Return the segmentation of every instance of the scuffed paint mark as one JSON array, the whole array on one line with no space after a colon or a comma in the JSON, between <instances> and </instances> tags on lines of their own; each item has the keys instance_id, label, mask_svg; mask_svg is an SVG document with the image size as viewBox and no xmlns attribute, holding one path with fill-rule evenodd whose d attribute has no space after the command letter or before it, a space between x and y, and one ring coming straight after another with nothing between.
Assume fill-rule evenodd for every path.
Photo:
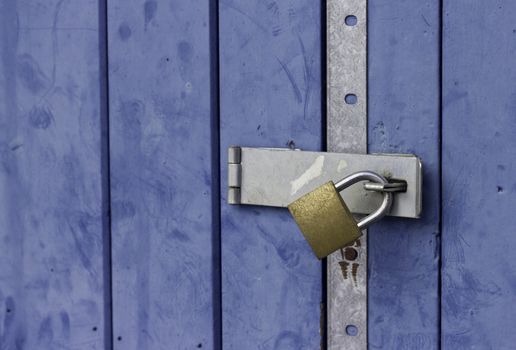
<instances>
[{"instance_id":1,"label":"scuffed paint mark","mask_svg":"<svg viewBox=\"0 0 516 350\"><path fill-rule=\"evenodd\" d=\"M56 81L57 69L57 57L59 53L58 38L58 22L60 13L65 0L61 0L56 4L53 16L52 31L51 29L52 37L52 68L51 81L46 91L43 95L42 100L44 100L53 90L55 86Z\"/></svg>"},{"instance_id":2,"label":"scuffed paint mark","mask_svg":"<svg viewBox=\"0 0 516 350\"><path fill-rule=\"evenodd\" d=\"M261 23L245 12L231 3L223 1L223 5L235 11L245 17L249 20L260 29L263 33L268 33L268 28L262 25Z\"/></svg>"},{"instance_id":3,"label":"scuffed paint mark","mask_svg":"<svg viewBox=\"0 0 516 350\"><path fill-rule=\"evenodd\" d=\"M154 18L156 14L158 5L156 1L150 0L151 1L146 1L144 5L144 15L145 23L144 27L145 31L147 30L148 26L148 25Z\"/></svg>"},{"instance_id":4,"label":"scuffed paint mark","mask_svg":"<svg viewBox=\"0 0 516 350\"><path fill-rule=\"evenodd\" d=\"M300 46L304 64L304 72L305 90L303 115L304 119L306 119L311 93L311 79L312 81L311 72L311 64L308 64L308 60L306 51L302 40L300 36L298 34L298 39Z\"/></svg>"},{"instance_id":5,"label":"scuffed paint mark","mask_svg":"<svg viewBox=\"0 0 516 350\"><path fill-rule=\"evenodd\" d=\"M347 162L344 160L340 160L338 166L337 171L340 172L348 166Z\"/></svg>"},{"instance_id":6,"label":"scuffed paint mark","mask_svg":"<svg viewBox=\"0 0 516 350\"><path fill-rule=\"evenodd\" d=\"M16 137L8 144L8 148L13 152L14 152L20 149L24 145L23 141L20 137Z\"/></svg>"},{"instance_id":7,"label":"scuffed paint mark","mask_svg":"<svg viewBox=\"0 0 516 350\"><path fill-rule=\"evenodd\" d=\"M297 333L290 331L282 331L276 338L274 344L274 349L300 349L301 347L302 340L301 336Z\"/></svg>"},{"instance_id":8,"label":"scuffed paint mark","mask_svg":"<svg viewBox=\"0 0 516 350\"><path fill-rule=\"evenodd\" d=\"M192 60L194 56L194 51L193 47L189 42L185 41L182 41L177 44L177 50L178 56L181 61L182 62L186 63L190 63Z\"/></svg>"},{"instance_id":9,"label":"scuffed paint mark","mask_svg":"<svg viewBox=\"0 0 516 350\"><path fill-rule=\"evenodd\" d=\"M293 75L286 65L278 58L276 58L282 69L284 71L288 78L292 88L297 101L300 103L302 102L302 95Z\"/></svg>"},{"instance_id":10,"label":"scuffed paint mark","mask_svg":"<svg viewBox=\"0 0 516 350\"><path fill-rule=\"evenodd\" d=\"M49 79L44 73L38 64L31 55L27 54L23 54L18 56L17 69L18 75L20 79L21 84L33 94L36 94L42 91L47 87L49 83Z\"/></svg>"},{"instance_id":11,"label":"scuffed paint mark","mask_svg":"<svg viewBox=\"0 0 516 350\"><path fill-rule=\"evenodd\" d=\"M55 120L51 109L45 106L40 107L36 106L31 109L28 116L31 126L37 129L47 129L51 124Z\"/></svg>"},{"instance_id":12,"label":"scuffed paint mark","mask_svg":"<svg viewBox=\"0 0 516 350\"><path fill-rule=\"evenodd\" d=\"M54 336L53 330L52 319L49 315L41 321L40 326L38 332L38 341L43 343L50 344L52 343Z\"/></svg>"},{"instance_id":13,"label":"scuffed paint mark","mask_svg":"<svg viewBox=\"0 0 516 350\"><path fill-rule=\"evenodd\" d=\"M429 22L426 17L422 14L421 15L421 16L425 24L429 27L431 27L430 23Z\"/></svg>"},{"instance_id":14,"label":"scuffed paint mark","mask_svg":"<svg viewBox=\"0 0 516 350\"><path fill-rule=\"evenodd\" d=\"M309 182L318 177L322 174L325 157L323 156L318 156L312 165L299 177L291 182L291 195L295 194L303 187L309 183Z\"/></svg>"},{"instance_id":15,"label":"scuffed paint mark","mask_svg":"<svg viewBox=\"0 0 516 350\"><path fill-rule=\"evenodd\" d=\"M62 310L59 315L60 317L62 329L62 334L65 339L70 339L70 318L67 312L63 310Z\"/></svg>"}]
</instances>

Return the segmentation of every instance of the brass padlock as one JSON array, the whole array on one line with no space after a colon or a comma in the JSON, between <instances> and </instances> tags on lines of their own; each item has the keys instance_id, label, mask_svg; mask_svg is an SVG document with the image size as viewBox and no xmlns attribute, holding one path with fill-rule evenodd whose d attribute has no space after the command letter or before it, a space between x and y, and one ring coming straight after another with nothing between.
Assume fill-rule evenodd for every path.
<instances>
[{"instance_id":1,"label":"brass padlock","mask_svg":"<svg viewBox=\"0 0 516 350\"><path fill-rule=\"evenodd\" d=\"M393 194L389 192L383 192L383 201L378 209L358 222L354 218L339 193L346 188L360 181L367 180L385 185L389 183L384 177L376 173L368 171L362 171L350 175L335 184L331 180L288 205L288 209L317 257L320 259L352 243L361 236L363 229L380 219L391 210Z\"/></svg>"}]
</instances>

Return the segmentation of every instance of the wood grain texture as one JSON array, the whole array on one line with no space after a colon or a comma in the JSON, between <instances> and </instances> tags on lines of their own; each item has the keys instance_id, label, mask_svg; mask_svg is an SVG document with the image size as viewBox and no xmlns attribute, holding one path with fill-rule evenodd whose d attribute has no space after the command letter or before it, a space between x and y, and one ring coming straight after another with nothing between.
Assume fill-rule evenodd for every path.
<instances>
[{"instance_id":1,"label":"wood grain texture","mask_svg":"<svg viewBox=\"0 0 516 350\"><path fill-rule=\"evenodd\" d=\"M369 95L368 134L369 152L413 153L422 158L424 172L423 191L424 202L422 218L414 221L387 218L369 228L369 349L437 349L439 345L439 256L440 158L439 154L440 74L440 15L439 2L426 0L408 1L396 1L380 0L369 2Z\"/></svg>"},{"instance_id":2,"label":"wood grain texture","mask_svg":"<svg viewBox=\"0 0 516 350\"><path fill-rule=\"evenodd\" d=\"M284 147L296 147L306 150L319 150L321 142L320 4L311 0L289 1L226 0L220 2L220 78L222 201L222 241L223 349L317 349L320 343L319 328L321 292L321 264L313 255L286 209L231 206L226 205L227 149L229 145Z\"/></svg>"},{"instance_id":3,"label":"wood grain texture","mask_svg":"<svg viewBox=\"0 0 516 350\"><path fill-rule=\"evenodd\" d=\"M206 1L175 0L169 1L109 0L109 47L110 117L113 262L113 306L114 340L116 349L213 349L212 284L212 203L210 76L209 5Z\"/></svg>"},{"instance_id":4,"label":"wood grain texture","mask_svg":"<svg viewBox=\"0 0 516 350\"><path fill-rule=\"evenodd\" d=\"M516 3L508 1L446 1L444 5L443 161L443 264L442 287L442 349L514 349L516 341L514 305L516 301L516 237L515 233L516 173L515 155L516 151L516 23Z\"/></svg>"},{"instance_id":5,"label":"wood grain texture","mask_svg":"<svg viewBox=\"0 0 516 350\"><path fill-rule=\"evenodd\" d=\"M102 177L106 169L102 169L102 126L99 63L99 3L89 0L79 2L60 0L37 1L19 0L5 0L0 3L0 201L2 209L0 213L0 349L104 349L104 321L103 210Z\"/></svg>"}]
</instances>

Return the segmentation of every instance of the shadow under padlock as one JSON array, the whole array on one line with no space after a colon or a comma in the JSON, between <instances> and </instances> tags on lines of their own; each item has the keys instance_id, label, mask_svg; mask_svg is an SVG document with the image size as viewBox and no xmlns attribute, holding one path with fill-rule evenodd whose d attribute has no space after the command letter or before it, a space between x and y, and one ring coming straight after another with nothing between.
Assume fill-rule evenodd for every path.
<instances>
[{"instance_id":1,"label":"shadow under padlock","mask_svg":"<svg viewBox=\"0 0 516 350\"><path fill-rule=\"evenodd\" d=\"M393 192L383 191L383 201L377 210L357 222L348 208L340 194L340 192L358 182L368 180L385 188L390 182L384 177L374 172L368 171L359 171L348 176L336 183L330 181L301 197L288 205L289 210L308 243L317 257L321 259L342 248L352 243L362 235L362 230L389 213L393 202Z\"/></svg>"}]
</instances>

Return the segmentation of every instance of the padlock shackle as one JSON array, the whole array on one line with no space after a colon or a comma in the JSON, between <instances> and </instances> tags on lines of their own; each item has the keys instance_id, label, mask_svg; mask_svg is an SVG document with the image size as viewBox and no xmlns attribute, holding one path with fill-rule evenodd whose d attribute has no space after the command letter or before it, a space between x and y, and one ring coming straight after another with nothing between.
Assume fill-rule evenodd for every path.
<instances>
[{"instance_id":1,"label":"padlock shackle","mask_svg":"<svg viewBox=\"0 0 516 350\"><path fill-rule=\"evenodd\" d=\"M352 174L341 180L334 185L339 193L346 188L358 182L367 180L385 185L389 183L386 178L374 172L370 171L361 171ZM383 199L382 203L378 209L374 212L365 217L357 223L358 227L363 230L373 223L376 222L389 213L393 202L393 194L390 192L383 192Z\"/></svg>"}]
</instances>

